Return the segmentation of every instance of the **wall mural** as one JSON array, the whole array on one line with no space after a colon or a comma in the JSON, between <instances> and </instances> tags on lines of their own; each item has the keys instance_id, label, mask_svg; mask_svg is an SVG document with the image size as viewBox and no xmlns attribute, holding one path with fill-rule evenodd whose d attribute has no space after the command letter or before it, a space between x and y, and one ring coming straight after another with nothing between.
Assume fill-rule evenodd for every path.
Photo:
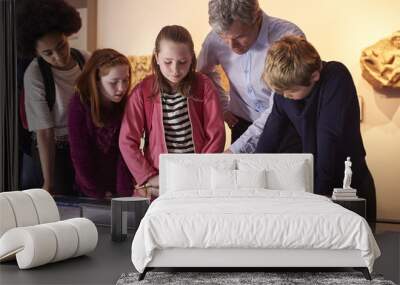
<instances>
[{"instance_id":1,"label":"wall mural","mask_svg":"<svg viewBox=\"0 0 400 285\"><path fill-rule=\"evenodd\" d=\"M131 64L132 68L132 80L133 86L134 86L151 73L151 55L147 55L149 56L128 56L128 58Z\"/></svg>"},{"instance_id":2,"label":"wall mural","mask_svg":"<svg viewBox=\"0 0 400 285\"><path fill-rule=\"evenodd\" d=\"M362 75L373 87L378 89L383 88L393 88L400 89L400 31L397 31L392 35L379 41L373 45L363 50L360 61L362 70Z\"/></svg>"}]
</instances>

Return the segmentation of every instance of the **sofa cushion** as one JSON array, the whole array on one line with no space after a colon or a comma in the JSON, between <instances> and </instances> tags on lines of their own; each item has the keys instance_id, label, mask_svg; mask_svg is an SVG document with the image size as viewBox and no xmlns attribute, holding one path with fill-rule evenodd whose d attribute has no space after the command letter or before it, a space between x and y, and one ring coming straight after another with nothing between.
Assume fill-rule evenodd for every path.
<instances>
[{"instance_id":1,"label":"sofa cushion","mask_svg":"<svg viewBox=\"0 0 400 285\"><path fill-rule=\"evenodd\" d=\"M5 196L0 195L0 237L6 232L11 229L16 227L17 226L13 210L10 203L7 198L3 197Z\"/></svg>"},{"instance_id":2,"label":"sofa cushion","mask_svg":"<svg viewBox=\"0 0 400 285\"><path fill-rule=\"evenodd\" d=\"M34 225L39 224L39 219L36 210L35 206L31 197L22 191L12 191L8 192L4 192L0 193L1 196L8 200L11 207L13 213L12 217L14 218L17 227L30 226Z\"/></svg>"},{"instance_id":3,"label":"sofa cushion","mask_svg":"<svg viewBox=\"0 0 400 285\"><path fill-rule=\"evenodd\" d=\"M98 238L97 228L90 220L83 218L77 218L63 221L59 221L59 214L58 209L52 196L46 191L42 189L29 189L31 190L4 192L0 193L0 262L10 260L17 259L18 266L22 269L30 268L42 265L51 262L55 262L69 258L85 254L91 251L96 247Z\"/></svg>"},{"instance_id":4,"label":"sofa cushion","mask_svg":"<svg viewBox=\"0 0 400 285\"><path fill-rule=\"evenodd\" d=\"M82 255L91 251L96 247L98 239L98 233L96 227L90 220L83 218L75 218L73 219L51 223L25 227L20 227L14 228L6 232L0 239L0 261L12 259L16 257L18 265L20 269L27 269L62 260Z\"/></svg>"},{"instance_id":5,"label":"sofa cushion","mask_svg":"<svg viewBox=\"0 0 400 285\"><path fill-rule=\"evenodd\" d=\"M38 216L38 220L39 224L55 222L60 220L59 212L56 204L53 198L50 193L41 189L30 189L22 191L22 192L29 195L33 202L35 207L36 212Z\"/></svg>"}]
</instances>

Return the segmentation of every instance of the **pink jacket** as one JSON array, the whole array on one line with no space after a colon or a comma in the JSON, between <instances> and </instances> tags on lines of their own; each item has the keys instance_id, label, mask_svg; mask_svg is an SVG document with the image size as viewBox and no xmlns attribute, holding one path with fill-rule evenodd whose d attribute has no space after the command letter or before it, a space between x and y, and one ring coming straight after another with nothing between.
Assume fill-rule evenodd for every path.
<instances>
[{"instance_id":1,"label":"pink jacket","mask_svg":"<svg viewBox=\"0 0 400 285\"><path fill-rule=\"evenodd\" d=\"M148 76L140 83L135 87L127 102L124 116L122 122L120 133L119 142L120 150L125 161L136 181L138 185L142 185L150 178L158 174L159 164L159 154L168 152L165 140L163 121L162 106L159 93L157 97L152 94L154 76ZM225 131L223 118L218 96L214 87L210 79L203 74L197 73L192 88L192 95L188 100L188 110L192 128L192 133L195 153L218 153L223 151L225 143ZM145 144L143 152L139 149L142 136L145 135Z\"/></svg>"}]
</instances>

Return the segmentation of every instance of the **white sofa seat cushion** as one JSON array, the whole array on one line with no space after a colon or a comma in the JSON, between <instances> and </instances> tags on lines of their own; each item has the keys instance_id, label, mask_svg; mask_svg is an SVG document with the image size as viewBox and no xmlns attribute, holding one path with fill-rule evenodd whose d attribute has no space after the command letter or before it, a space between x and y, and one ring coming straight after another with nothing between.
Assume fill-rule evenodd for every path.
<instances>
[{"instance_id":1,"label":"white sofa seat cushion","mask_svg":"<svg viewBox=\"0 0 400 285\"><path fill-rule=\"evenodd\" d=\"M74 227L78 234L78 246L76 251L73 257L77 257L78 256L83 255L92 251L96 248L98 240L98 233L95 224L91 221L85 218L72 218L74 219L65 220L64 222L69 224Z\"/></svg>"},{"instance_id":2,"label":"white sofa seat cushion","mask_svg":"<svg viewBox=\"0 0 400 285\"><path fill-rule=\"evenodd\" d=\"M14 191L10 192L5 192L1 193L2 197L7 199L11 207L14 219L17 227L31 226L39 223L38 216L33 202L29 195L21 191Z\"/></svg>"},{"instance_id":3,"label":"white sofa seat cushion","mask_svg":"<svg viewBox=\"0 0 400 285\"><path fill-rule=\"evenodd\" d=\"M70 224L63 221L64 222L59 222L44 224L43 227L47 227L51 230L51 234L54 235L58 245L55 254L49 262L55 262L73 257L77 251L79 239L78 232L73 228L72 228Z\"/></svg>"},{"instance_id":4,"label":"white sofa seat cushion","mask_svg":"<svg viewBox=\"0 0 400 285\"><path fill-rule=\"evenodd\" d=\"M85 218L77 218L68 220L26 227L20 227L9 230L0 238L0 261L8 260L16 256L17 262L20 269L26 269L39 266L47 263L60 261L65 259L82 255L94 250L97 244L98 238L97 230L93 222Z\"/></svg>"},{"instance_id":5,"label":"white sofa seat cushion","mask_svg":"<svg viewBox=\"0 0 400 285\"><path fill-rule=\"evenodd\" d=\"M17 227L16 222L12 207L8 199L1 195L0 196L0 237L6 232L11 229Z\"/></svg>"},{"instance_id":6,"label":"white sofa seat cushion","mask_svg":"<svg viewBox=\"0 0 400 285\"><path fill-rule=\"evenodd\" d=\"M0 261L14 259L16 257L18 265L20 269L26 269L42 265L51 262L57 250L57 241L52 230L41 225L35 225L37 226L21 227L15 228L8 231L0 238Z\"/></svg>"},{"instance_id":7,"label":"white sofa seat cushion","mask_svg":"<svg viewBox=\"0 0 400 285\"><path fill-rule=\"evenodd\" d=\"M59 212L56 204L52 196L48 192L41 189L30 189L22 191L22 192L29 195L32 200L33 201L38 218L40 224L55 222L60 220Z\"/></svg>"},{"instance_id":8,"label":"white sofa seat cushion","mask_svg":"<svg viewBox=\"0 0 400 285\"><path fill-rule=\"evenodd\" d=\"M63 221L59 221L60 218L57 206L51 195L46 191L42 189L29 189L31 190L6 192L0 193L0 262L16 258L18 264L21 269L25 269L82 255L94 250L97 244L98 238L97 228L90 220L83 218L77 218Z\"/></svg>"},{"instance_id":9,"label":"white sofa seat cushion","mask_svg":"<svg viewBox=\"0 0 400 285\"><path fill-rule=\"evenodd\" d=\"M58 221L60 220L58 209L54 200L48 192L42 189L31 189L29 190L4 192L0 193L0 237L7 231L12 228L17 227L29 226Z\"/></svg>"}]
</instances>

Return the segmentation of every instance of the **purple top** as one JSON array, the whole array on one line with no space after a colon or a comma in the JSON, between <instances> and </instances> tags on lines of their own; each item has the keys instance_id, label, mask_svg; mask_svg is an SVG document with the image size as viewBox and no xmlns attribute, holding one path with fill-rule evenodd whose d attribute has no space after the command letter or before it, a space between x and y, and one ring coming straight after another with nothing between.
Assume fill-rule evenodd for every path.
<instances>
[{"instance_id":1,"label":"purple top","mask_svg":"<svg viewBox=\"0 0 400 285\"><path fill-rule=\"evenodd\" d=\"M75 181L80 191L90 197L99 198L103 198L107 190L119 196L131 196L133 191L133 179L120 153L118 145L118 141L122 115L115 116L110 116L106 125L101 128L95 126L91 117L90 106L82 103L78 94L75 94L71 99L69 107L68 120L68 128L71 157L74 166L75 174Z\"/></svg>"}]
</instances>

